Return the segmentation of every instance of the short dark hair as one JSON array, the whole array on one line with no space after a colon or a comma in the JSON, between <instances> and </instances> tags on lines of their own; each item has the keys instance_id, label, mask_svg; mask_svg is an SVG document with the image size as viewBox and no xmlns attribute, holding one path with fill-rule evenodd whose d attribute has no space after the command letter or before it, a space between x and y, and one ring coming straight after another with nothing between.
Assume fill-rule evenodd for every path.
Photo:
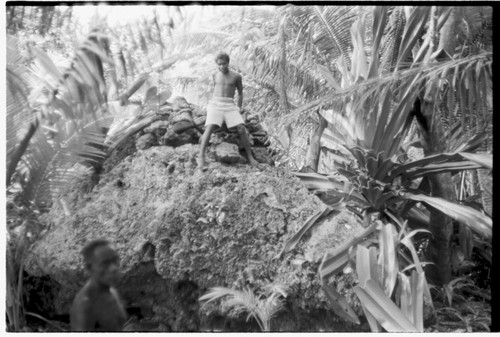
<instances>
[{"instance_id":1,"label":"short dark hair","mask_svg":"<svg viewBox=\"0 0 500 337\"><path fill-rule=\"evenodd\" d=\"M104 239L95 239L90 242L82 249L81 253L83 256L86 263L90 262L93 256L94 252L98 247L111 245L109 241Z\"/></svg>"},{"instance_id":2,"label":"short dark hair","mask_svg":"<svg viewBox=\"0 0 500 337\"><path fill-rule=\"evenodd\" d=\"M228 63L230 62L230 58L228 54L224 52L219 52L216 57L215 60L217 63L217 60L224 60L228 62Z\"/></svg>"}]
</instances>

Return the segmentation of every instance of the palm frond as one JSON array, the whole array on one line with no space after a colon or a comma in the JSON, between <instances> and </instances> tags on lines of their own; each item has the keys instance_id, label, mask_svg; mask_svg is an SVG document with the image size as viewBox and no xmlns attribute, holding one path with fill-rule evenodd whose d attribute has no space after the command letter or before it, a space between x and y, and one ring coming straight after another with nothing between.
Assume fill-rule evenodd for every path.
<instances>
[{"instance_id":1,"label":"palm frond","mask_svg":"<svg viewBox=\"0 0 500 337\"><path fill-rule=\"evenodd\" d=\"M107 86L102 65L106 63L112 67L113 63L107 55L109 51L107 39L99 32L93 31L77 51L69 69L61 71L44 52L36 48L31 48L37 61L43 90L38 90L29 98L38 101L36 108L40 110L38 117L33 123L24 122L23 126L29 133L14 138L21 141L16 150L21 157L16 174L23 188L21 193L24 200L34 202L41 210L51 205L51 200L59 194L73 179L81 174L81 170L73 170L74 164L81 163L91 166L104 157L106 153L102 150L107 129L112 121L112 115L106 113L106 98ZM16 133L21 132L15 126L20 110L13 105L23 97L17 95L17 100L11 97L10 104L11 108L8 112L8 119ZM14 85L10 91L16 93ZM9 137L13 138L12 132Z\"/></svg>"},{"instance_id":2,"label":"palm frond","mask_svg":"<svg viewBox=\"0 0 500 337\"><path fill-rule=\"evenodd\" d=\"M257 321L262 331L270 331L270 320L283 308L284 304L280 298L285 292L284 287L269 287L266 293L257 296L254 292L249 289L241 290L241 291L223 287L216 287L212 288L205 294L199 298L199 301L208 301L204 304L227 297L221 304L231 310L231 314L237 316L244 312L248 312L247 320L252 317Z\"/></svg>"},{"instance_id":3,"label":"palm frond","mask_svg":"<svg viewBox=\"0 0 500 337\"><path fill-rule=\"evenodd\" d=\"M73 122L63 121L56 125L57 136L50 139L41 127L35 134L30 146L22 159L22 169L25 173L23 190L22 194L25 200L32 200L41 209L49 207L52 199L57 197L63 189L67 187L72 180L80 177L80 171L71 170L75 164L85 161L90 162L104 158L106 153L96 147L104 143L105 134L101 133L101 127L109 125L112 119L109 115L99 120L94 120L80 127ZM57 141L53 140L57 137Z\"/></svg>"},{"instance_id":4,"label":"palm frond","mask_svg":"<svg viewBox=\"0 0 500 337\"><path fill-rule=\"evenodd\" d=\"M491 76L492 54L488 51L483 53L456 60L450 60L437 63L433 65L422 65L416 66L410 69L402 70L373 79L367 80L339 92L332 93L312 101L299 107L290 113L286 118L297 118L302 112L309 111L331 104L337 101L341 101L350 96L359 93L364 94L359 104L362 106L375 90L383 90L377 87L399 86L402 79L415 77L418 76L418 82L426 81L430 79L437 78L455 68L462 69L467 72L478 71L491 89ZM451 83L456 87L460 84L459 81L462 77L455 77L455 83ZM481 93L482 100L489 104L490 100Z\"/></svg>"}]
</instances>

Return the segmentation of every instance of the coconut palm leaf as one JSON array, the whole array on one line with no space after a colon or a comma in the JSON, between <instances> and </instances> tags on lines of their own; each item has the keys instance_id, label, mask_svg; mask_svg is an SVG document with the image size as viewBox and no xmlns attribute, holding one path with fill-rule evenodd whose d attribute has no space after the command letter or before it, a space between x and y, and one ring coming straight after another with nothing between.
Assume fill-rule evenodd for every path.
<instances>
[{"instance_id":1,"label":"coconut palm leaf","mask_svg":"<svg viewBox=\"0 0 500 337\"><path fill-rule=\"evenodd\" d=\"M489 52L482 52L482 53L455 60L449 60L440 62L430 65L418 64L414 64L411 69L400 70L390 74L382 75L376 78L367 80L347 88L339 92L331 93L303 105L291 112L292 115L298 115L305 111L312 111L318 108L337 101L341 101L350 96L358 93L362 93L358 106L361 106L372 99L372 94L367 90L384 90L377 87L385 88L396 85L399 87L402 80L413 78L416 85L445 75L452 69L458 69L457 73L470 72L479 72L481 82L487 83L486 88L490 88L491 80L491 72L492 54ZM455 74L450 83L454 88L458 88L459 81L462 77ZM489 101L481 88L480 94L476 95L485 104L489 104ZM439 104L442 100L437 96Z\"/></svg>"},{"instance_id":2,"label":"coconut palm leaf","mask_svg":"<svg viewBox=\"0 0 500 337\"><path fill-rule=\"evenodd\" d=\"M38 127L38 123L31 109L28 98L27 84L26 80L27 74L26 69L22 64L22 59L19 52L17 39L7 34L7 67L6 71L7 75L7 112L6 116L7 162L7 169L6 180L8 185L17 165L31 138Z\"/></svg>"},{"instance_id":3,"label":"coconut palm leaf","mask_svg":"<svg viewBox=\"0 0 500 337\"><path fill-rule=\"evenodd\" d=\"M45 99L45 104L36 106L43 111L31 125L25 122L25 130L30 131L22 137L15 138L21 140L16 152L20 157L16 175L23 186L21 194L25 200L34 202L40 209L44 209L50 205L52 198L57 196L81 171L72 168L77 163L86 163L91 166L104 157L103 145L105 137L104 128L108 128L113 117L105 114L106 88L103 72L103 63L113 66L106 54L106 39L99 32L92 32L85 43L78 49L69 69L61 71L44 52L36 48L31 49L38 63L38 70L42 73L37 77L44 80L40 83L47 89L37 91L33 99ZM20 112L15 103L21 101L19 106L26 106L22 101L22 96L11 95L8 113L8 119L15 131L16 117ZM9 165L13 168L16 160L14 155ZM16 94L14 85L11 92ZM9 177L13 174L9 168ZM8 137L13 138L13 133ZM13 79L10 83L16 83Z\"/></svg>"},{"instance_id":4,"label":"coconut palm leaf","mask_svg":"<svg viewBox=\"0 0 500 337\"><path fill-rule=\"evenodd\" d=\"M75 127L72 122L67 122L64 126L58 127L58 140L54 142L49 140L42 129L37 130L33 138L33 142L24 155L22 161L22 167L29 172L27 177L28 181L24 186L22 194L25 200L33 200L40 209L44 209L50 205L50 201L58 196L74 178L80 177L79 171L71 170L76 163L96 161L105 157L106 153L95 146L103 144L105 136L100 129L105 125L110 125L112 118L108 116L96 121L95 120L80 127Z\"/></svg>"},{"instance_id":5,"label":"coconut palm leaf","mask_svg":"<svg viewBox=\"0 0 500 337\"><path fill-rule=\"evenodd\" d=\"M315 44L321 46L321 50L332 57L340 51L345 63L346 63L347 69L351 69L350 50L349 35L349 30L356 14L353 7L344 7L338 8L318 6L314 6L311 10L313 13L318 26L318 35L315 39Z\"/></svg>"}]
</instances>

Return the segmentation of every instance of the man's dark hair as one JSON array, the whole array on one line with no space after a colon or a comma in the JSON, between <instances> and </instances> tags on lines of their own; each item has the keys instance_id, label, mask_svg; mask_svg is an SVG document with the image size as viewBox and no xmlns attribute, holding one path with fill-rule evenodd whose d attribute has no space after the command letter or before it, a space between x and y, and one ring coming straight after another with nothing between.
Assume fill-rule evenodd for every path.
<instances>
[{"instance_id":1,"label":"man's dark hair","mask_svg":"<svg viewBox=\"0 0 500 337\"><path fill-rule=\"evenodd\" d=\"M228 64L230 62L230 58L228 54L224 52L219 52L221 53L218 53L215 59L215 61L220 60L218 59L222 60L227 61Z\"/></svg>"},{"instance_id":2,"label":"man's dark hair","mask_svg":"<svg viewBox=\"0 0 500 337\"><path fill-rule=\"evenodd\" d=\"M82 250L81 253L83 255L85 263L86 262L88 262L92 259L94 252L98 247L111 245L110 244L110 242L104 239L95 239L97 240L93 240L86 245Z\"/></svg>"}]
</instances>

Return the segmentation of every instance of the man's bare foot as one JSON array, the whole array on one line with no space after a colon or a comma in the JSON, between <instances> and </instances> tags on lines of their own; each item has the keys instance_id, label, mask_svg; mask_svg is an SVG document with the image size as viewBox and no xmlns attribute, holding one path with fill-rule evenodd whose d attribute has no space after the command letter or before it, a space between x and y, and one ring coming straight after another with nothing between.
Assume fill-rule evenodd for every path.
<instances>
[{"instance_id":1,"label":"man's bare foot","mask_svg":"<svg viewBox=\"0 0 500 337\"><path fill-rule=\"evenodd\" d=\"M248 157L249 163L252 166L256 166L260 163L257 161L252 157L250 157L249 159Z\"/></svg>"},{"instance_id":2,"label":"man's bare foot","mask_svg":"<svg viewBox=\"0 0 500 337\"><path fill-rule=\"evenodd\" d=\"M197 161L198 167L201 171L205 171L209 168L206 165L205 160L202 158L197 158Z\"/></svg>"}]
</instances>

